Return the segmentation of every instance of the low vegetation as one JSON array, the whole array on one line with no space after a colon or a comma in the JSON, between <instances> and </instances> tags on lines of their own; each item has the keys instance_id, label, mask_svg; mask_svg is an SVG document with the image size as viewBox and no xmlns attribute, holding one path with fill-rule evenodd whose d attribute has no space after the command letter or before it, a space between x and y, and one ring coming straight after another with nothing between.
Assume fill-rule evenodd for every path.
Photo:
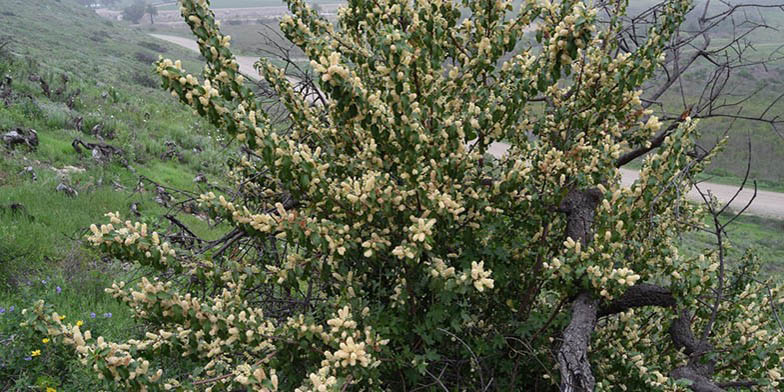
<instances>
[{"instance_id":1,"label":"low vegetation","mask_svg":"<svg viewBox=\"0 0 784 392\"><path fill-rule=\"evenodd\" d=\"M28 329L20 328L21 310L42 297L57 304L63 315L117 338L135 335L136 325L129 312L102 291L115 278L132 280L138 271L83 247L82 238L90 225L109 211L137 212L166 227L170 222L161 217L184 196L168 189L163 191L174 198L165 205L156 200L160 193L156 184L188 191L209 188L219 177L226 152L214 136L214 129L177 105L170 95L162 92L152 64L160 53L177 54L191 70L202 66L196 55L128 28L123 24L104 20L83 7L68 1L35 2L6 0L0 13L0 136L16 129L36 131L37 145L8 145L0 140L0 390L21 390L53 388L69 391L98 390L94 373L77 368L75 357ZM204 238L212 238L214 230L195 215L181 218ZM120 154L95 156L91 145L115 147ZM206 182L193 182L200 173Z\"/></svg>"}]
</instances>

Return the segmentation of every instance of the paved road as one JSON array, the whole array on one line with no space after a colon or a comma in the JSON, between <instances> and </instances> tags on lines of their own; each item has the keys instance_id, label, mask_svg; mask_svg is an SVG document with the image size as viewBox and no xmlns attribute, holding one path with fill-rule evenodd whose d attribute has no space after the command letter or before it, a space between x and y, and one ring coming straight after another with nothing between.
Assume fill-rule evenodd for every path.
<instances>
[{"instance_id":1,"label":"paved road","mask_svg":"<svg viewBox=\"0 0 784 392\"><path fill-rule=\"evenodd\" d=\"M784 193L764 191L758 191L755 199L747 211L748 214L784 219ZM709 190L718 197L718 199L725 202L730 200L738 188L734 186L710 183L701 183L700 188L704 190ZM198 46L195 40L176 36L156 34L149 34L155 37L198 52ZM257 58L245 56L237 56L237 60L240 66L240 72L258 81L259 77L253 66ZM742 209L754 194L753 189L746 189L732 202L731 209ZM639 176L637 170L621 169L622 177L622 183L627 186L633 183ZM500 158L510 146L503 143L494 143L490 148L489 152L495 156ZM692 189L687 196L691 199L698 202L703 202L696 189ZM296 78L291 81L296 82Z\"/></svg>"}]
</instances>

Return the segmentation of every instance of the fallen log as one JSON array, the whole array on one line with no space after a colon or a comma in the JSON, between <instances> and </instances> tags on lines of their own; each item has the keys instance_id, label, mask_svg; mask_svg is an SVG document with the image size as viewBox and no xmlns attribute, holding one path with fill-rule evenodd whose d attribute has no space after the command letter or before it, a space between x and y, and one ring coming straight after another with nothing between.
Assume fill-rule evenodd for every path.
<instances>
[{"instance_id":1,"label":"fallen log","mask_svg":"<svg viewBox=\"0 0 784 392\"><path fill-rule=\"evenodd\" d=\"M113 157L123 157L123 150L119 148L103 143L86 143L77 138L73 140L72 145L76 152L80 154L82 153L82 147L91 151L93 159L103 163L108 162ZM125 164L124 159L123 162Z\"/></svg>"},{"instance_id":2,"label":"fallen log","mask_svg":"<svg viewBox=\"0 0 784 392\"><path fill-rule=\"evenodd\" d=\"M32 150L36 150L39 143L37 132L33 129L24 130L23 128L16 128L3 134L2 137L3 142L10 148L14 148L18 145L27 145Z\"/></svg>"}]
</instances>

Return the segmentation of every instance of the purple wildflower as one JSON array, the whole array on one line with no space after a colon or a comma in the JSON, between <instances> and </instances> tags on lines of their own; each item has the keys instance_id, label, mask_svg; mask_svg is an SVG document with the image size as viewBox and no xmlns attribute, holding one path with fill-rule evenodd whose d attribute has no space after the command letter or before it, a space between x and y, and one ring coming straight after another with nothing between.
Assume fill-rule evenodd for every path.
<instances>
[{"instance_id":1,"label":"purple wildflower","mask_svg":"<svg viewBox=\"0 0 784 392\"><path fill-rule=\"evenodd\" d=\"M112 317L112 313L108 312L106 313L104 313L104 317L106 318L110 318Z\"/></svg>"},{"instance_id":2,"label":"purple wildflower","mask_svg":"<svg viewBox=\"0 0 784 392\"><path fill-rule=\"evenodd\" d=\"M91 312L90 314L90 318L96 318L96 314L95 312Z\"/></svg>"},{"instance_id":3,"label":"purple wildflower","mask_svg":"<svg viewBox=\"0 0 784 392\"><path fill-rule=\"evenodd\" d=\"M13 304L8 310L9 312L13 312L15 310L15 306Z\"/></svg>"},{"instance_id":4,"label":"purple wildflower","mask_svg":"<svg viewBox=\"0 0 784 392\"><path fill-rule=\"evenodd\" d=\"M62 290L60 286L57 286L56 289L57 294L60 294Z\"/></svg>"},{"instance_id":5,"label":"purple wildflower","mask_svg":"<svg viewBox=\"0 0 784 392\"><path fill-rule=\"evenodd\" d=\"M31 356L28 356L24 357L25 362L26 361L28 361L32 360L32 357Z\"/></svg>"},{"instance_id":6,"label":"purple wildflower","mask_svg":"<svg viewBox=\"0 0 784 392\"><path fill-rule=\"evenodd\" d=\"M0 308L0 314L2 314L6 312L6 309L1 307Z\"/></svg>"},{"instance_id":7,"label":"purple wildflower","mask_svg":"<svg viewBox=\"0 0 784 392\"><path fill-rule=\"evenodd\" d=\"M42 285L43 284L46 284L48 282L45 280L41 280Z\"/></svg>"}]
</instances>

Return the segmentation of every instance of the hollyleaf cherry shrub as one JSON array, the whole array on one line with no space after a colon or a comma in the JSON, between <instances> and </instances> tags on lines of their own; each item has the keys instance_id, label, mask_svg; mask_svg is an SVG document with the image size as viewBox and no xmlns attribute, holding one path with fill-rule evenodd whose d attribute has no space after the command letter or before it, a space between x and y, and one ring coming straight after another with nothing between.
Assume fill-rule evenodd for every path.
<instances>
[{"instance_id":1,"label":"hollyleaf cherry shrub","mask_svg":"<svg viewBox=\"0 0 784 392\"><path fill-rule=\"evenodd\" d=\"M138 284L116 283L106 291L128 305L148 332L140 339L112 343L64 322L43 302L30 311L28 323L75 347L84 363L124 390L223 390L286 391L407 390L720 391L732 386L771 391L781 388L782 330L777 321L782 289L754 279L755 257L725 264L726 245L691 258L677 252L677 236L702 224L707 209L684 201L691 179L711 156L694 156L695 122L685 115L644 161L639 180L629 187L621 186L618 159L623 152L648 144L663 124L640 104L641 87L664 59L663 49L692 5L686 0L667 1L659 11L659 20L636 50L621 55L618 49L619 16L599 24L596 11L581 1L524 0L514 8L511 1L389 0L351 0L339 11L337 26L321 17L302 0L288 0L291 15L281 19L280 28L311 60L325 104L315 104L298 93L282 70L263 58L256 67L288 111L287 124L274 124L240 72L227 35L222 35L206 0L180 0L181 12L195 35L207 65L200 77L185 73L179 62L163 59L156 64L165 88L244 147L227 176L244 190L242 194L205 194L199 199L214 217L231 223L238 251L229 256L211 249L199 252L176 248L146 226L109 213L110 223L91 227L90 242L118 258L182 276L183 280L142 279ZM195 365L191 374L167 372L160 358L184 359ZM496 161L485 154L492 143L505 141L512 147ZM625 13L625 1L618 1L616 15Z\"/></svg>"}]
</instances>

